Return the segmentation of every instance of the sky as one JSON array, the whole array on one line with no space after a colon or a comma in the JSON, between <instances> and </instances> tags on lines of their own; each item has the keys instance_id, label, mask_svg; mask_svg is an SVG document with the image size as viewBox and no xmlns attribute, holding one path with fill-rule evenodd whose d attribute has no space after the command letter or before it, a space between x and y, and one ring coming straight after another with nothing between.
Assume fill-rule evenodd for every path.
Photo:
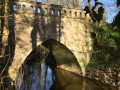
<instances>
[{"instance_id":1,"label":"sky","mask_svg":"<svg viewBox=\"0 0 120 90\"><path fill-rule=\"evenodd\" d=\"M42 0L38 0L38 2L42 2Z\"/></svg>"},{"instance_id":2,"label":"sky","mask_svg":"<svg viewBox=\"0 0 120 90\"><path fill-rule=\"evenodd\" d=\"M102 3L105 10L105 16L106 22L111 23L112 23L115 17L120 10L120 7L117 7L116 2L118 1L114 0L97 0ZM93 7L95 3L94 0L91 0L91 4Z\"/></svg>"},{"instance_id":3,"label":"sky","mask_svg":"<svg viewBox=\"0 0 120 90\"><path fill-rule=\"evenodd\" d=\"M102 3L103 3L103 7L105 8L105 13L106 11L105 15L106 21L110 23L112 23L112 21L113 21L115 17L118 13L120 11L120 7L117 7L116 1L117 2L116 0L97 0Z\"/></svg>"}]
</instances>

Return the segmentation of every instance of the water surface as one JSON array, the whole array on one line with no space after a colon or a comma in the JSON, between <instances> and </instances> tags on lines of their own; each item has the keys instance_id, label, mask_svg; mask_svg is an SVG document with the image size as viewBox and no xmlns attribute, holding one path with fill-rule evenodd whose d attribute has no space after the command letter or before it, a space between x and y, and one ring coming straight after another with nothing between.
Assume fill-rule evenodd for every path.
<instances>
[{"instance_id":1,"label":"water surface","mask_svg":"<svg viewBox=\"0 0 120 90\"><path fill-rule=\"evenodd\" d=\"M109 87L111 86L104 85L101 83L94 80L88 79L72 73L58 68L52 68L52 69L44 63L43 63L39 65L25 65L21 68L19 74L18 72L18 77L16 78L15 85L17 90L117 90L113 87Z\"/></svg>"}]
</instances>

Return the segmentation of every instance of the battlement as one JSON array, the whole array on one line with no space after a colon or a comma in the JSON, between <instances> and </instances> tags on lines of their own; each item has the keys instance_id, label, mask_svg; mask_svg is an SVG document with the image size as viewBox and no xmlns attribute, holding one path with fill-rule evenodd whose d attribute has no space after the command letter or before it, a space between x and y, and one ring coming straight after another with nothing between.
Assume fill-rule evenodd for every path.
<instances>
[{"instance_id":1,"label":"battlement","mask_svg":"<svg viewBox=\"0 0 120 90\"><path fill-rule=\"evenodd\" d=\"M19 0L13 0L15 1L10 1L9 4L10 12L13 13L17 13L32 14L41 15L48 16L63 17L67 17L80 18L84 18L88 19L90 18L89 14L85 14L85 11L83 9L77 8L69 7L58 5L46 3L43 3L39 2L36 0L32 1L34 0L21 0L17 1Z\"/></svg>"}]
</instances>

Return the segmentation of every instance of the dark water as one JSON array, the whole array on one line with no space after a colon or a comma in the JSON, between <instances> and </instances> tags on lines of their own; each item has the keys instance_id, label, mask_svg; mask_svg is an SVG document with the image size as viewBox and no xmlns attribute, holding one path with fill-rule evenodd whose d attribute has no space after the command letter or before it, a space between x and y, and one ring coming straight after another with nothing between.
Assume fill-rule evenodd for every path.
<instances>
[{"instance_id":1,"label":"dark water","mask_svg":"<svg viewBox=\"0 0 120 90\"><path fill-rule=\"evenodd\" d=\"M89 78L84 78L80 76L70 72L60 69L56 69L54 70L55 74L55 77L56 75L55 80L53 86L52 85L51 90L117 90L115 88L105 85L104 85L101 83L94 80L88 79Z\"/></svg>"},{"instance_id":2,"label":"dark water","mask_svg":"<svg viewBox=\"0 0 120 90\"><path fill-rule=\"evenodd\" d=\"M117 90L114 88L109 86L103 85L103 84L96 81L85 78L82 77L77 75L64 70L58 68L54 68L53 71L48 65L47 67L45 63L41 63L43 64L31 66L25 65L21 68L19 74L18 72L18 77L16 78L15 85L17 90Z\"/></svg>"}]
</instances>

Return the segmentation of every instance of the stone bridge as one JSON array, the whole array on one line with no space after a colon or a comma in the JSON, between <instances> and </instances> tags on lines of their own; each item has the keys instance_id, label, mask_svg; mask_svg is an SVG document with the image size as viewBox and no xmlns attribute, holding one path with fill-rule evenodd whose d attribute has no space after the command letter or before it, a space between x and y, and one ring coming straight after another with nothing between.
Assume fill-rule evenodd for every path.
<instances>
[{"instance_id":1,"label":"stone bridge","mask_svg":"<svg viewBox=\"0 0 120 90\"><path fill-rule=\"evenodd\" d=\"M84 10L83 10L79 8L68 7L64 6L51 4L43 3L32 1L18 0L20 1L15 0L17 1L10 1L9 4L10 5L9 20L10 31L11 37L13 37L14 38L9 40L15 44L11 45L15 47L12 48L12 50L14 49L13 61L12 64L9 69L9 73L11 73L14 71L19 69L19 68L26 58L35 47L39 45L43 42L51 38L56 40L64 45L74 54L78 61L83 73L83 77L85 74L85 63L86 65L89 61L89 50L91 50L91 40L89 30L89 23L90 19L88 14L86 15ZM14 80L14 75L10 77Z\"/></svg>"}]
</instances>

